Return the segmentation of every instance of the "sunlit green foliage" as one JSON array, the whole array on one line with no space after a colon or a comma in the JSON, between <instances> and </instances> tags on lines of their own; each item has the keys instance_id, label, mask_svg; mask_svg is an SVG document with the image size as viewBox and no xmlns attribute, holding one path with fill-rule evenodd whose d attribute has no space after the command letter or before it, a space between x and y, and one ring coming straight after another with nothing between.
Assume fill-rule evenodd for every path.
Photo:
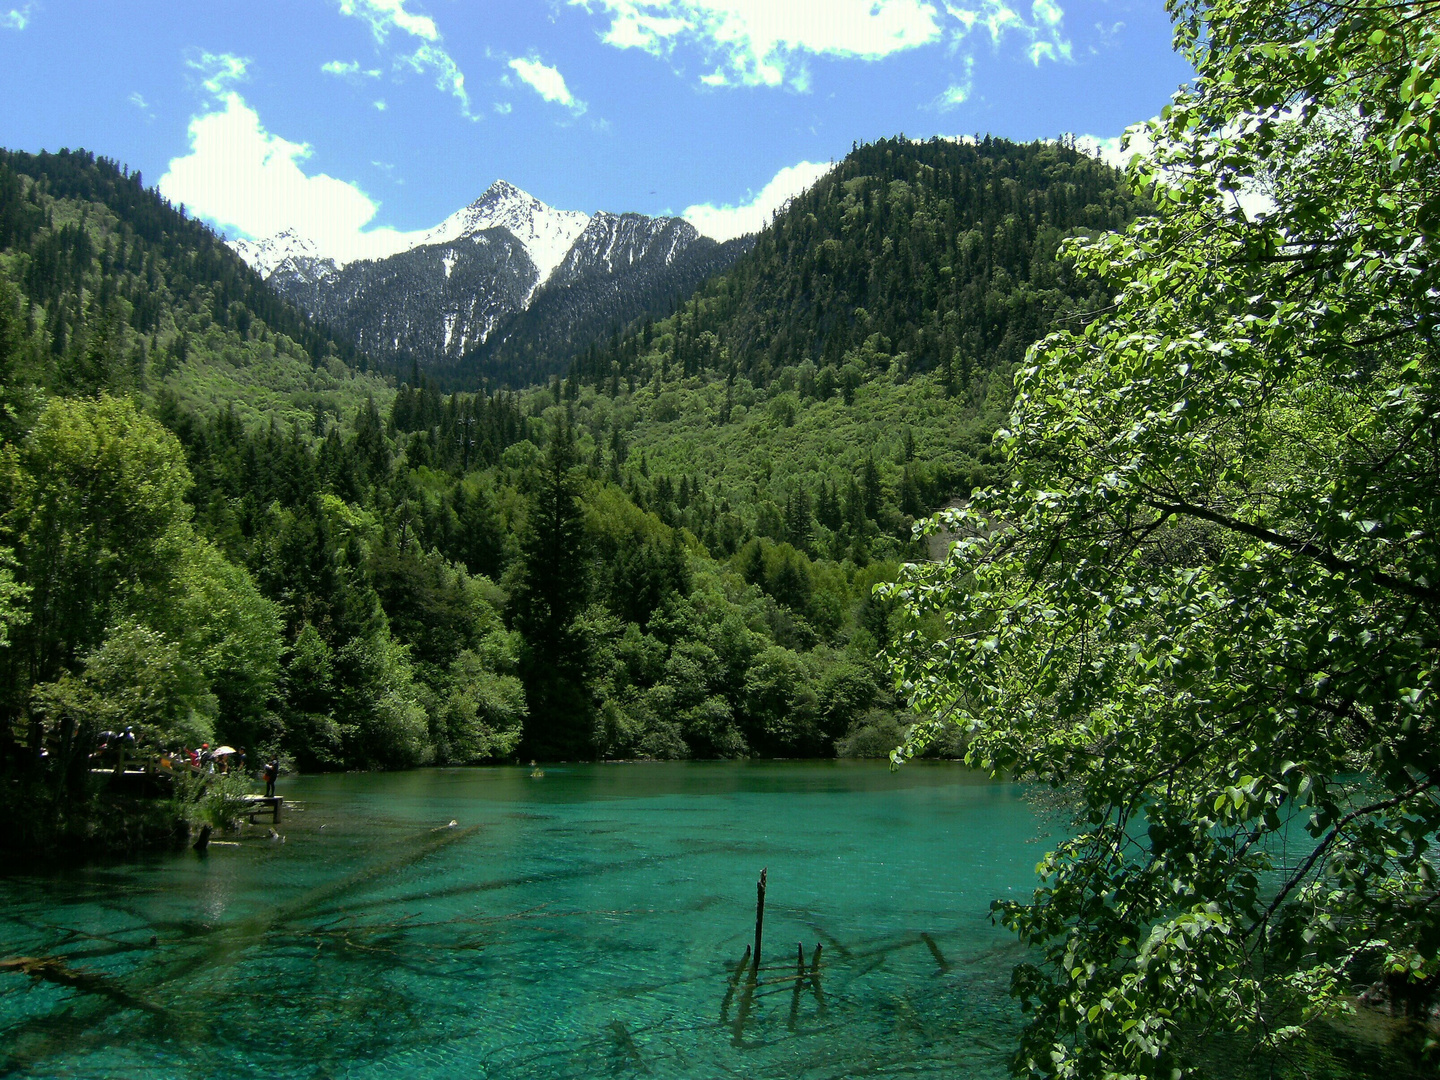
<instances>
[{"instance_id":1,"label":"sunlit green foliage","mask_svg":"<svg viewBox=\"0 0 1440 1080\"><path fill-rule=\"evenodd\" d=\"M229 563L193 528L191 506L184 500L191 481L181 446L171 434L127 399L104 396L97 399L55 399L48 404L23 442L0 449L0 494L5 510L0 529L15 553L15 576L23 588L22 619L0 657L7 675L0 706L10 718L24 718L32 751L48 748L47 769L66 784L79 788L99 732L130 727L157 748L213 738L217 720L234 732L255 726L265 714L280 669L280 620L243 570ZM5 758L16 754L14 719L7 722Z\"/></svg>"},{"instance_id":2,"label":"sunlit green foliage","mask_svg":"<svg viewBox=\"0 0 1440 1080\"><path fill-rule=\"evenodd\" d=\"M223 245L110 163L81 154L5 156L0 181L0 388L7 477L4 544L17 552L6 617L14 688L6 702L7 760L36 752L76 718L136 712L147 735L287 751L305 769L455 764L510 757L819 755L882 752L908 722L874 659L893 614L870 588L922 550L908 535L914 519L995 475L988 439L1009 401L1010 365L1050 319L1093 303L1050 256L1064 232L1119 224L1137 204L1107 169L1065 147L892 142L859 149L813 200L794 206L749 262L667 320L611 344L620 369L524 392L439 394L418 370L398 389L345 367L342 346L269 295ZM756 332L784 334L785 350L755 353ZM783 291L785 326L756 328ZM806 304L843 315L813 321Z\"/></svg>"},{"instance_id":3,"label":"sunlit green foliage","mask_svg":"<svg viewBox=\"0 0 1440 1080\"><path fill-rule=\"evenodd\" d=\"M1160 204L1161 215L1068 251L1080 268L1111 286L1116 309L1081 332L1062 329L1033 350L1017 378L1018 400L1003 441L1011 479L941 518L960 537L945 565L911 568L895 593L918 621L892 653L903 688L933 721L913 735L908 754L945 724L965 730L973 764L1062 786L1079 801L1078 832L1041 862L1042 884L1030 902L997 903L996 911L1045 961L1018 969L1013 988L1030 1012L1016 1072L1061 1077L1173 1077L1201 1071L1209 1034L1226 1033L1265 1055L1300 1037L1357 989L1423 1010L1440 980L1440 931L1432 847L1440 819L1436 697L1440 399L1435 258L1440 171L1432 130L1440 78L1440 9L1430 4L1176 2L1177 37L1201 75L1150 129L1158 150L1130 173Z\"/></svg>"},{"instance_id":4,"label":"sunlit green foliage","mask_svg":"<svg viewBox=\"0 0 1440 1080\"><path fill-rule=\"evenodd\" d=\"M369 395L389 404L385 382L347 367L365 362L354 349L277 298L206 226L182 214L113 163L79 151L32 155L0 150L0 351L6 369L0 372L0 417L8 416L12 436L31 399L27 386L68 394L134 393L144 397L163 385L188 408L204 412L232 405L246 422L316 423L323 414L352 413Z\"/></svg>"},{"instance_id":5,"label":"sunlit green foliage","mask_svg":"<svg viewBox=\"0 0 1440 1080\"><path fill-rule=\"evenodd\" d=\"M800 398L849 397L879 364L902 375L933 370L949 392L964 393L975 373L1013 366L1054 321L1080 317L1105 302L1091 283L1076 283L1054 256L1066 234L1120 228L1143 204L1116 180L1115 171L1067 146L986 138L977 144L937 139L921 143L899 137L855 147L836 168L788 204L747 255L684 302L671 318L592 349L575 367L578 377L616 391L619 385L648 381L655 373L743 375L766 388L788 368Z\"/></svg>"}]
</instances>

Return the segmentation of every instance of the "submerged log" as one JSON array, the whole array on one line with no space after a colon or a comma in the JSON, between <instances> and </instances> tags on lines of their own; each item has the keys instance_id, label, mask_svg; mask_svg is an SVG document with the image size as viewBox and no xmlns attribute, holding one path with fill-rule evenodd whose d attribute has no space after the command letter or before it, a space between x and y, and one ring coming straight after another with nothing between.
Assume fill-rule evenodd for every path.
<instances>
[{"instance_id":1,"label":"submerged log","mask_svg":"<svg viewBox=\"0 0 1440 1080\"><path fill-rule=\"evenodd\" d=\"M922 932L920 936L930 951L940 970L940 973L945 973L949 971L949 966L946 960L938 946L931 936L927 932Z\"/></svg>"},{"instance_id":2,"label":"submerged log","mask_svg":"<svg viewBox=\"0 0 1440 1080\"><path fill-rule=\"evenodd\" d=\"M760 964L765 900L766 893L768 868L762 868L757 884L757 894L755 936L752 958L752 964L751 975L752 981L757 977Z\"/></svg>"},{"instance_id":3,"label":"submerged log","mask_svg":"<svg viewBox=\"0 0 1440 1080\"><path fill-rule=\"evenodd\" d=\"M0 971L8 971L25 975L36 981L42 981L92 994L99 994L125 1007L137 1009L155 1014L164 1014L162 1009L133 995L114 979L100 973L70 967L63 957L18 957L0 960Z\"/></svg>"},{"instance_id":4,"label":"submerged log","mask_svg":"<svg viewBox=\"0 0 1440 1080\"><path fill-rule=\"evenodd\" d=\"M610 1029L616 1048L624 1056L624 1065L646 1074L650 1071L644 1064L639 1048L628 1028L623 1022L617 1019L610 1022Z\"/></svg>"},{"instance_id":5,"label":"submerged log","mask_svg":"<svg viewBox=\"0 0 1440 1080\"><path fill-rule=\"evenodd\" d=\"M291 900L264 908L255 915L235 923L217 925L159 952L157 962L127 976L126 984L179 1001L184 999L183 985L204 973L233 962L275 929L313 915L332 902L477 833L480 825L426 831L391 846L392 853L341 879L314 887ZM0 1042L0 1077L12 1075L22 1065L63 1049L79 1032L104 1023L114 1010L96 999L67 1007L64 1031L56 1029L51 1017L36 1017L5 1029L9 1045ZM101 997L175 1019L175 1009L152 1005L112 979L94 975L87 986ZM176 1029L185 1033L203 1027L181 1014ZM12 962L0 967L4 970L23 971L22 966ZM43 972L36 977L56 981ZM63 970L51 967L51 974Z\"/></svg>"}]
</instances>

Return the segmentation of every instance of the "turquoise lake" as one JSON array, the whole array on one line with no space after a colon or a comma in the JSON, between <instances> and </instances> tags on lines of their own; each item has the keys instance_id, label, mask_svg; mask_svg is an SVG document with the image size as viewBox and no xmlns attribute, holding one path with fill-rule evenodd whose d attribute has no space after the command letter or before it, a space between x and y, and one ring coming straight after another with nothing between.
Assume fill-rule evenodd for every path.
<instances>
[{"instance_id":1,"label":"turquoise lake","mask_svg":"<svg viewBox=\"0 0 1440 1080\"><path fill-rule=\"evenodd\" d=\"M237 845L61 874L12 875L0 882L0 955L64 955L72 968L105 977L86 991L0 974L0 1074L79 1077L808 1077L911 1075L1002 1077L1019 1015L1006 990L1020 948L988 918L992 898L1028 892L1046 833L1020 790L945 764L916 764L893 774L883 763L606 764L576 767L427 770L401 774L285 778L279 790L301 804L281 822L282 844L249 827ZM755 884L760 868L769 869L762 971L753 992L730 982L754 930ZM795 980L797 943L809 962L821 944L819 980Z\"/></svg>"}]
</instances>

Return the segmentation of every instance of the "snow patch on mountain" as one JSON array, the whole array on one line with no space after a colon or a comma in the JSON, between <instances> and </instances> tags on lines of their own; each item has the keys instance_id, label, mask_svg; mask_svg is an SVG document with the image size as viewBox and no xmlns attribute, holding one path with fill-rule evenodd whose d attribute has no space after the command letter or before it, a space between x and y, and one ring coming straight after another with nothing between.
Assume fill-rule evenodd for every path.
<instances>
[{"instance_id":1,"label":"snow patch on mountain","mask_svg":"<svg viewBox=\"0 0 1440 1080\"><path fill-rule=\"evenodd\" d=\"M323 254L315 242L292 229L286 229L262 241L252 241L243 238L229 241L227 245L264 278L268 278L285 264L308 280L320 280L333 275L340 265L333 259Z\"/></svg>"},{"instance_id":2,"label":"snow patch on mountain","mask_svg":"<svg viewBox=\"0 0 1440 1080\"><path fill-rule=\"evenodd\" d=\"M480 247L489 243L485 230L504 228L519 241L537 270L537 276L530 290L530 296L551 276L591 221L591 216L581 211L557 210L504 180L497 180L478 199L426 232L415 234L416 239L396 254L431 245L451 245L468 239ZM323 252L316 242L290 227L260 242L242 238L228 242L230 247L265 279L283 268L308 281L326 280L351 261ZM453 254L446 259L447 279L453 267Z\"/></svg>"},{"instance_id":3,"label":"snow patch on mountain","mask_svg":"<svg viewBox=\"0 0 1440 1080\"><path fill-rule=\"evenodd\" d=\"M577 211L556 210L504 180L496 180L477 201L452 215L424 236L421 244L452 243L488 229L505 228L520 242L538 271L536 288L545 282L589 223L590 215Z\"/></svg>"},{"instance_id":4,"label":"snow patch on mountain","mask_svg":"<svg viewBox=\"0 0 1440 1080\"><path fill-rule=\"evenodd\" d=\"M664 266L670 266L678 255L699 239L699 233L688 222L678 218L653 218L633 213L615 214L602 211L593 216L553 274L553 279L558 285L574 281L596 270L612 275L658 255Z\"/></svg>"}]
</instances>

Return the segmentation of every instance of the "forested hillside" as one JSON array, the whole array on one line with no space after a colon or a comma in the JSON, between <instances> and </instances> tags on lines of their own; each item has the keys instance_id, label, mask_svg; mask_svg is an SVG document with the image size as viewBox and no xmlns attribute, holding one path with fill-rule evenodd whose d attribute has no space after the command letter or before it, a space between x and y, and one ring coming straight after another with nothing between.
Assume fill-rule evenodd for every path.
<instances>
[{"instance_id":1,"label":"forested hillside","mask_svg":"<svg viewBox=\"0 0 1440 1080\"><path fill-rule=\"evenodd\" d=\"M1095 302L1048 262L1060 234L1119 220L1134 210L1109 171L1065 147L892 143L863 148L778 220L743 261L662 323L648 323L547 388L443 396L416 373L399 391L344 364L344 346L277 298L212 235L110 163L80 154L5 157L0 354L6 410L0 504L4 768L80 773L96 730L129 724L161 743L214 740L285 753L306 769L535 758L884 754L907 722L876 660L891 613L870 591L923 549L909 538L913 518L990 475L989 435L1009 400L1009 361L1055 317L1079 317Z\"/></svg>"},{"instance_id":2,"label":"forested hillside","mask_svg":"<svg viewBox=\"0 0 1440 1080\"><path fill-rule=\"evenodd\" d=\"M996 476L990 438L1009 407L1013 372L1029 345L1057 326L1081 327L1108 303L1103 282L1077 279L1055 255L1061 238L1117 228L1142 208L1116 171L1066 145L984 139L979 145L897 138L860 147L778 217L730 272L712 279L664 322L648 322L591 349L555 391L621 462L641 467L630 483L632 498L686 523L712 552L732 555L754 534L842 563L905 556L913 520Z\"/></svg>"},{"instance_id":3,"label":"forested hillside","mask_svg":"<svg viewBox=\"0 0 1440 1080\"><path fill-rule=\"evenodd\" d=\"M216 324L245 335L255 318L298 343L315 362L330 354L361 368L365 362L354 349L277 297L204 224L169 206L143 187L140 177L83 151L33 155L0 150L0 250L24 262L9 269L24 285L29 320L39 308L53 354L69 356L68 342L84 336L87 325L96 333L113 333L115 320L121 318L139 335L159 332L166 308L208 313ZM94 388L98 373L70 375L75 389ZM89 273L98 273L83 307L74 303Z\"/></svg>"},{"instance_id":4,"label":"forested hillside","mask_svg":"<svg viewBox=\"0 0 1440 1080\"><path fill-rule=\"evenodd\" d=\"M1067 146L1042 143L1018 144L988 137L977 145L944 140L916 143L900 137L858 147L828 175L795 199L732 270L706 285L667 322L668 346L648 359L654 328L591 350L579 369L585 379L602 383L648 378L655 368L742 374L761 386L808 361L815 367L806 383L828 394L865 376L864 353L893 357L899 374L936 370L949 390L963 389L976 371L1012 367L1053 323L1104 306L1104 292L1091 280L1077 285L1054 255L1067 234L1121 228L1136 213L1136 199L1114 170Z\"/></svg>"}]
</instances>

